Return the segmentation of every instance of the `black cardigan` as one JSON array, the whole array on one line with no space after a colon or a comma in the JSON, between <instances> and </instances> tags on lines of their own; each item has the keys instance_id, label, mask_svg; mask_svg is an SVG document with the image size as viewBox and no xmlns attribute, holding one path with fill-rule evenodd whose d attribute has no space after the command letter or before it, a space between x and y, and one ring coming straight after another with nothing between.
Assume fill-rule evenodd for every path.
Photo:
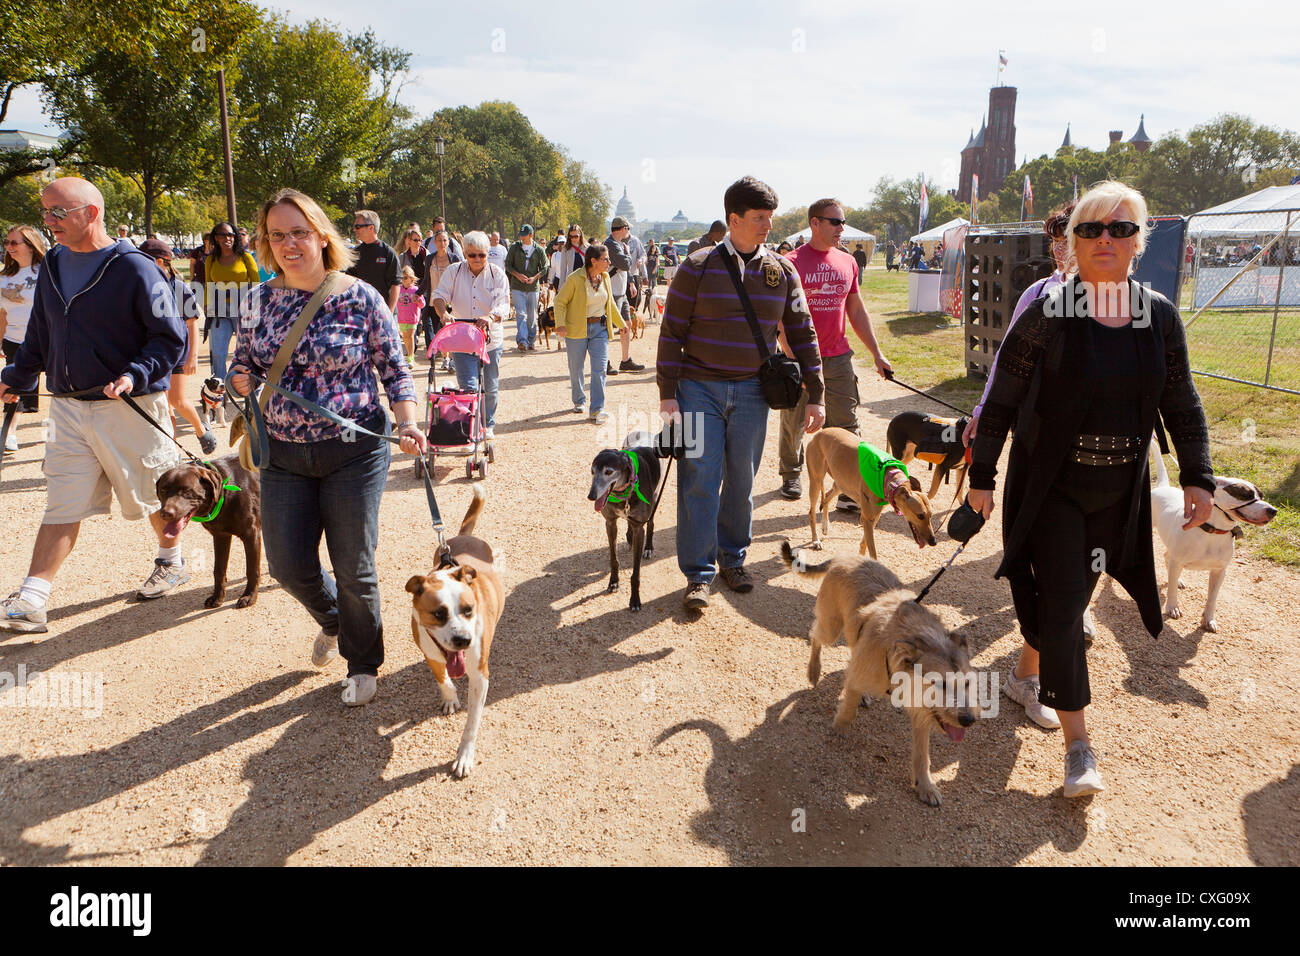
<instances>
[{"instance_id":1,"label":"black cardigan","mask_svg":"<svg viewBox=\"0 0 1300 956\"><path fill-rule=\"evenodd\" d=\"M1095 396L1100 360L1093 347L1092 320L1087 317L1082 287L1074 277L1031 304L1008 332L998 358L992 389L984 406L972 452L971 488L993 490L996 464L1008 431L1015 423L1003 504L1004 557L994 577L1008 577L1022 632L1037 635L1037 594L1027 550L1028 538L1042 504L1075 442L1080 424ZM1191 376L1182 319L1169 299L1130 280L1129 284L1142 375L1141 435L1149 441L1158 410L1177 452L1181 484L1214 491L1206 421ZM1135 600L1145 626L1154 637L1164 627L1154 570L1149 475L1145 460L1135 473L1121 556L1109 560L1106 569Z\"/></svg>"}]
</instances>

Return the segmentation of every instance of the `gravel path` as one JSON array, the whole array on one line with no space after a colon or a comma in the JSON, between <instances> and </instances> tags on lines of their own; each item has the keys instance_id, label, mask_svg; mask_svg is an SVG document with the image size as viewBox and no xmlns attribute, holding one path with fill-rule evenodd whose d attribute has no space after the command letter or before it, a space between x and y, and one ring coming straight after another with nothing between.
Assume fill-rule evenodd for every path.
<instances>
[{"instance_id":1,"label":"gravel path","mask_svg":"<svg viewBox=\"0 0 1300 956\"><path fill-rule=\"evenodd\" d=\"M507 602L492 656L492 680L473 774L462 782L447 776L466 715L436 716L436 687L409 635L406 578L429 570L434 538L411 459L397 456L381 512L380 573L389 638L376 701L348 710L338 700L342 665L311 669L312 620L270 580L253 607L206 609L210 570L164 600L137 605L131 597L150 569L154 543L145 524L92 518L54 588L51 634L0 641L0 671L103 674L102 713L17 704L18 690L0 694L0 860L12 864L792 863L917 864L1300 864L1300 710L1293 675L1300 672L1298 574L1253 558L1238 559L1219 602L1219 635L1197 629L1207 575L1194 571L1185 598L1189 613L1151 640L1123 592L1104 578L1093 606L1099 633L1091 652L1091 728L1108 792L1088 802L1063 800L1060 733L1039 730L1005 697L999 716L979 722L959 745L936 736L931 752L943 807L923 807L908 787L909 724L882 702L865 709L843 737L829 730L847 651L831 649L815 690L804 677L815 582L789 574L778 557L781 539L807 540L807 505L777 496L775 412L756 492L755 540L748 566L761 583L749 596L720 591L701 620L680 609L682 581L674 560L675 486L665 493L655 555L643 574L644 611L629 614L626 591L607 596L604 525L585 498L591 458L655 412L654 325L632 353L650 369L610 379L610 423L601 430L569 411L566 355L505 353L496 463L478 532L505 553ZM999 511L926 600L947 624L965 628L980 667L1007 674L1020 641L1005 584L991 579L999 550ZM4 468L2 586L20 582L44 502L39 423L21 416L21 450ZM942 533L938 548L919 552L897 516L886 514L876 535L882 560L918 589L956 546ZM927 404L861 370L864 436L880 444L891 415ZM439 506L453 526L470 500L461 458L439 464ZM860 531L842 515L832 519L830 551L855 554ZM192 525L183 543L194 564L211 568L211 539Z\"/></svg>"}]
</instances>

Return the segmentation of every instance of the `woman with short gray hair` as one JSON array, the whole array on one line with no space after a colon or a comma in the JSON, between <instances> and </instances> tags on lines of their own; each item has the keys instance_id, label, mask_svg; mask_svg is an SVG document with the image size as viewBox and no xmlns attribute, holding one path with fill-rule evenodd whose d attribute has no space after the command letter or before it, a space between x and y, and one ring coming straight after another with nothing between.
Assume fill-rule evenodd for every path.
<instances>
[{"instance_id":1,"label":"woman with short gray hair","mask_svg":"<svg viewBox=\"0 0 1300 956\"><path fill-rule=\"evenodd\" d=\"M484 412L487 438L494 438L495 414L498 402L499 365L503 347L503 320L509 317L510 310L508 281L503 268L487 261L489 240L483 231L473 231L465 235L463 243L466 260L454 263L447 268L432 296L433 307L443 321L472 321L488 335L488 359L483 369ZM459 388L475 391L478 386L479 364L476 356L462 353L451 353Z\"/></svg>"}]
</instances>

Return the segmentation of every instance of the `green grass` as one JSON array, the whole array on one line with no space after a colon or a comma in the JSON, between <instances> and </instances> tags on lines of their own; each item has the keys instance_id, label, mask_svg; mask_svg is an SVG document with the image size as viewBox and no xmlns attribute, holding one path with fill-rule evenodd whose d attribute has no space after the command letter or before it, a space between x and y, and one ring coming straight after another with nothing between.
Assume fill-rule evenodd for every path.
<instances>
[{"instance_id":1,"label":"green grass","mask_svg":"<svg viewBox=\"0 0 1300 956\"><path fill-rule=\"evenodd\" d=\"M1204 407L1211 438L1211 456L1216 473L1246 479L1256 484L1280 513L1267 528L1247 528L1243 548L1281 564L1300 566L1300 396L1198 376L1194 379ZM898 378L962 408L971 408L981 395L984 383L964 375L963 326L941 313L912 313L907 311L907 275L869 266L861 289L879 341ZM1272 311L1220 310L1204 313L1187 332L1194 367L1215 371L1225 368L1243 369L1248 356L1257 356L1260 378L1272 323ZM1293 313L1280 315L1271 382L1300 390L1300 322ZM1177 465L1165 459L1176 482ZM850 336L862 358L862 345ZM1219 334L1230 324L1231 334Z\"/></svg>"}]
</instances>

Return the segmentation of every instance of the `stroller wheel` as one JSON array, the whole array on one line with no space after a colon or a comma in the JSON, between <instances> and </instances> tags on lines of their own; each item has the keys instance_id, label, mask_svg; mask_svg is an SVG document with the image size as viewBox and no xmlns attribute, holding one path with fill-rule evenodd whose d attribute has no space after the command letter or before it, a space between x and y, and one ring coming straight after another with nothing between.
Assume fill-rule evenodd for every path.
<instances>
[{"instance_id":1,"label":"stroller wheel","mask_svg":"<svg viewBox=\"0 0 1300 956\"><path fill-rule=\"evenodd\" d=\"M474 476L474 464L472 460L466 461L465 469L467 480L473 480Z\"/></svg>"},{"instance_id":2,"label":"stroller wheel","mask_svg":"<svg viewBox=\"0 0 1300 956\"><path fill-rule=\"evenodd\" d=\"M488 443L486 447L486 456L488 462L495 462L495 452L493 443Z\"/></svg>"},{"instance_id":3,"label":"stroller wheel","mask_svg":"<svg viewBox=\"0 0 1300 956\"><path fill-rule=\"evenodd\" d=\"M487 474L487 461L480 461L478 464L478 470L480 478L485 479Z\"/></svg>"}]
</instances>

